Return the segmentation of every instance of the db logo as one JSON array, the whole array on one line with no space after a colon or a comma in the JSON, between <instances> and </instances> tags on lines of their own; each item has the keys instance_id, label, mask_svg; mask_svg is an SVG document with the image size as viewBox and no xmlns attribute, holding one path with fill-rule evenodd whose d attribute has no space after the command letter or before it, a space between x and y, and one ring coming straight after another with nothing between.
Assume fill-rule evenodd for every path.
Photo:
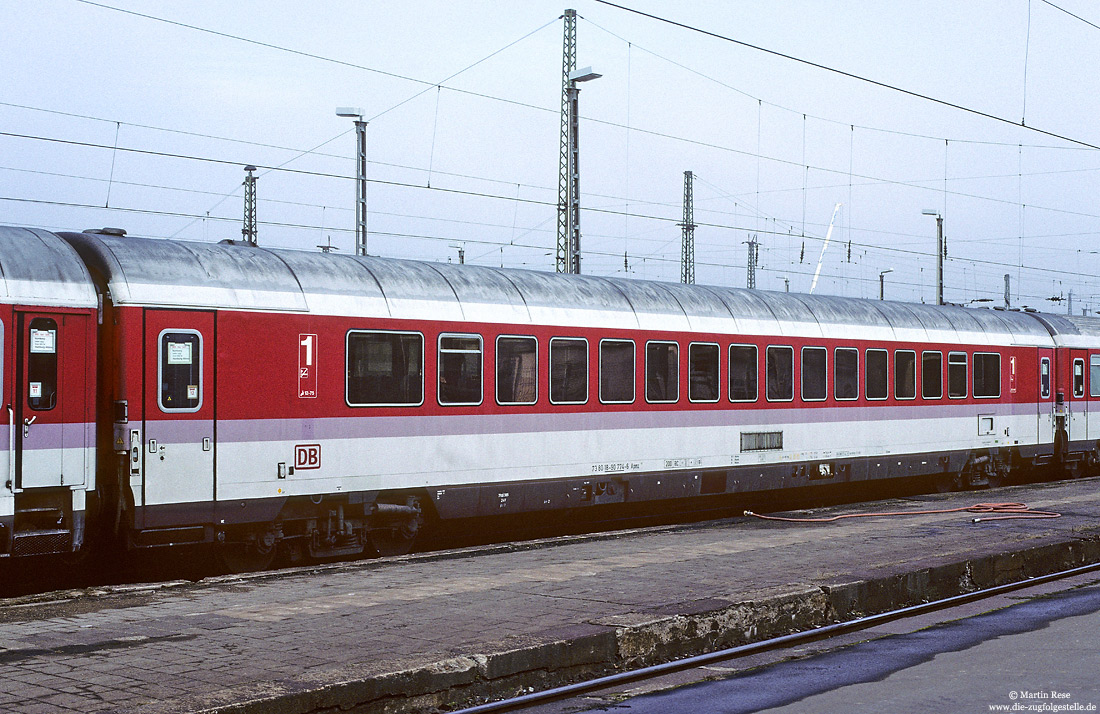
<instances>
[{"instance_id":1,"label":"db logo","mask_svg":"<svg viewBox=\"0 0 1100 714\"><path fill-rule=\"evenodd\" d=\"M321 448L320 444L307 444L305 445L296 445L294 463L295 469L303 470L320 468L320 454Z\"/></svg>"}]
</instances>

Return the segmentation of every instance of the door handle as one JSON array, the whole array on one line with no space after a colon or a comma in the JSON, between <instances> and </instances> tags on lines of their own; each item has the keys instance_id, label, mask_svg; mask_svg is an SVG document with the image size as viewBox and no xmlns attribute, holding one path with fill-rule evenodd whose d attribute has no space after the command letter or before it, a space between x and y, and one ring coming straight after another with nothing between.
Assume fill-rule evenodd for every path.
<instances>
[{"instance_id":1,"label":"door handle","mask_svg":"<svg viewBox=\"0 0 1100 714\"><path fill-rule=\"evenodd\" d=\"M28 437L29 435L30 426L36 421L37 415L24 419L24 427L23 434L24 438Z\"/></svg>"},{"instance_id":2,"label":"door handle","mask_svg":"<svg viewBox=\"0 0 1100 714\"><path fill-rule=\"evenodd\" d=\"M136 475L140 474L141 458L141 442L139 430L130 430L130 471L131 475Z\"/></svg>"}]
</instances>

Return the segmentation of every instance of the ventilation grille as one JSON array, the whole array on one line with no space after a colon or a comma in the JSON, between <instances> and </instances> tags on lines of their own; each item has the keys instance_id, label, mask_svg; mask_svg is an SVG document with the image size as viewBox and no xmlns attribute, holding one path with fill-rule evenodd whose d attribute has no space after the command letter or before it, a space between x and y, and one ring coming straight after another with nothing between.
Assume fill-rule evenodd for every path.
<instances>
[{"instance_id":1,"label":"ventilation grille","mask_svg":"<svg viewBox=\"0 0 1100 714\"><path fill-rule=\"evenodd\" d=\"M741 432L741 452L765 451L770 450L783 450L783 432Z\"/></svg>"},{"instance_id":2,"label":"ventilation grille","mask_svg":"<svg viewBox=\"0 0 1100 714\"><path fill-rule=\"evenodd\" d=\"M61 530L55 531L41 531L22 534L16 534L13 543L12 556L28 556L72 552L72 532Z\"/></svg>"}]
</instances>

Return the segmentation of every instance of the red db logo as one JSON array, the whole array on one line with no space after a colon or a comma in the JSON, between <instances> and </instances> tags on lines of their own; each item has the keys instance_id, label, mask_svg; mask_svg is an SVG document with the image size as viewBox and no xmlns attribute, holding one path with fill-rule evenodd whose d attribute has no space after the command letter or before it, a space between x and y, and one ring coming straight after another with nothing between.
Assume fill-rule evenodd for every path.
<instances>
[{"instance_id":1,"label":"red db logo","mask_svg":"<svg viewBox=\"0 0 1100 714\"><path fill-rule=\"evenodd\" d=\"M321 448L320 444L295 445L295 454L294 465L297 470L320 469L320 452Z\"/></svg>"}]
</instances>

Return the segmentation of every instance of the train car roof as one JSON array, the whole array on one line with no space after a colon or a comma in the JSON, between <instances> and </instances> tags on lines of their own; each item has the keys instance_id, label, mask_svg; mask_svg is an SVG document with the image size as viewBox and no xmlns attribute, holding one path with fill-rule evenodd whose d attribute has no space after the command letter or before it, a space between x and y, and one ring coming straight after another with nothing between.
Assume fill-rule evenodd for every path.
<instances>
[{"instance_id":1,"label":"train car roof","mask_svg":"<svg viewBox=\"0 0 1100 714\"><path fill-rule=\"evenodd\" d=\"M62 234L108 285L113 302L124 304L302 312L365 317L639 329L816 338L841 332L848 339L881 339L940 343L1053 345L1052 334L1061 331L1100 336L1100 328L1089 334L1069 320L1040 321L1025 313L926 305L590 276L263 248L239 244L207 243L107 235L92 232Z\"/></svg>"},{"instance_id":2,"label":"train car roof","mask_svg":"<svg viewBox=\"0 0 1100 714\"><path fill-rule=\"evenodd\" d=\"M95 289L88 271L72 246L53 233L43 230L4 226L0 226L0 303L41 306L94 307L98 304Z\"/></svg>"},{"instance_id":3,"label":"train car roof","mask_svg":"<svg viewBox=\"0 0 1100 714\"><path fill-rule=\"evenodd\" d=\"M1033 316L1045 325L1052 335L1057 346L1064 347L1087 349L1091 348L1095 349L1100 342L1100 318L1084 316L1060 315L1045 313L1037 313Z\"/></svg>"}]
</instances>

